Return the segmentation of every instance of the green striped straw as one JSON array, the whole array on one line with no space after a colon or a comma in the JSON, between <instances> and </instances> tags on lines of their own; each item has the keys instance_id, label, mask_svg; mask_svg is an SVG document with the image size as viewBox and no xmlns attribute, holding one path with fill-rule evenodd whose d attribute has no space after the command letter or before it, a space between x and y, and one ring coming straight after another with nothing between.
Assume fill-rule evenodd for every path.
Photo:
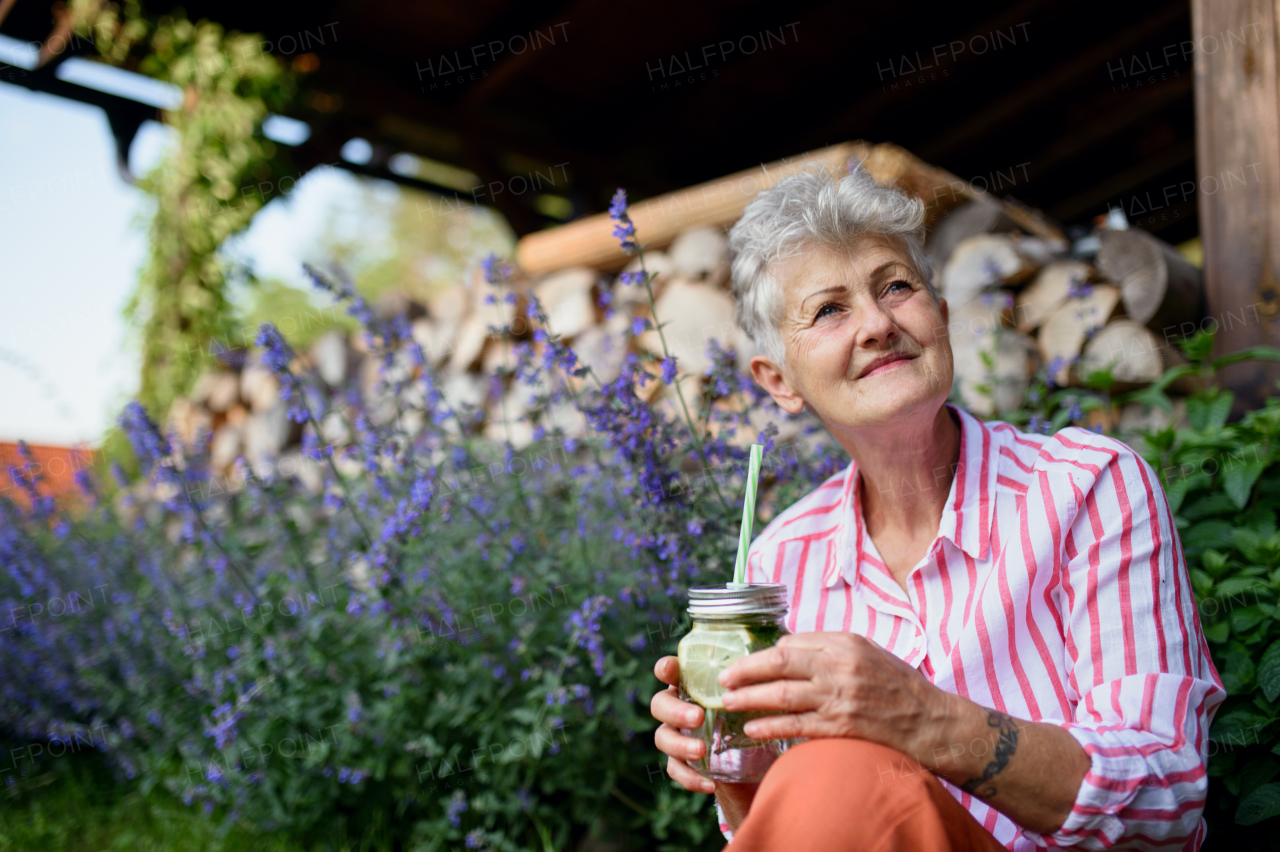
<instances>
[{"instance_id":1,"label":"green striped straw","mask_svg":"<svg viewBox=\"0 0 1280 852\"><path fill-rule=\"evenodd\" d=\"M759 474L764 449L761 444L753 444L750 449L750 453L743 512L737 556L735 565L734 584L745 584L747 554L750 546L753 521L755 514L755 505Z\"/></svg>"}]
</instances>

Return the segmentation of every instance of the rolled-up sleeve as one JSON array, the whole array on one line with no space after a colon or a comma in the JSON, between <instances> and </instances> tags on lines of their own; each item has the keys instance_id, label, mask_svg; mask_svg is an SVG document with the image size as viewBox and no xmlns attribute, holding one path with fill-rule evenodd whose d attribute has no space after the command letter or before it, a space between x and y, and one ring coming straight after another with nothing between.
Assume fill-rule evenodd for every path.
<instances>
[{"instance_id":1,"label":"rolled-up sleeve","mask_svg":"<svg viewBox=\"0 0 1280 852\"><path fill-rule=\"evenodd\" d=\"M1148 848L1197 846L1204 831L1202 814L1208 782L1206 764L1210 721L1226 695L1203 638L1181 547L1163 489L1149 464L1121 442L1095 435L1078 442L1064 436L1063 443L1075 450L1070 485L1078 510L1065 535L1061 601L1070 687L1076 701L1074 718L1064 724L1092 761L1069 816L1057 832L1047 835L1024 832L1037 845L1105 849L1132 843Z\"/></svg>"}]
</instances>

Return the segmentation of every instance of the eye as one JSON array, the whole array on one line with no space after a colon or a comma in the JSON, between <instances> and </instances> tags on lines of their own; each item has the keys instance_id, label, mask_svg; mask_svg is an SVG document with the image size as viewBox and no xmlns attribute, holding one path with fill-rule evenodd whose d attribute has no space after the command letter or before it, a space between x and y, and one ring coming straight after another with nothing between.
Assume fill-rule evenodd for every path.
<instances>
[{"instance_id":1,"label":"eye","mask_svg":"<svg viewBox=\"0 0 1280 852\"><path fill-rule=\"evenodd\" d=\"M904 295L912 291L913 287L909 282L903 281L894 281L886 289L886 295ZM901 289L895 289L896 288L903 288Z\"/></svg>"},{"instance_id":2,"label":"eye","mask_svg":"<svg viewBox=\"0 0 1280 852\"><path fill-rule=\"evenodd\" d=\"M829 302L822 305L817 311L815 315L815 320L834 313L838 310L838 306L834 303Z\"/></svg>"}]
</instances>

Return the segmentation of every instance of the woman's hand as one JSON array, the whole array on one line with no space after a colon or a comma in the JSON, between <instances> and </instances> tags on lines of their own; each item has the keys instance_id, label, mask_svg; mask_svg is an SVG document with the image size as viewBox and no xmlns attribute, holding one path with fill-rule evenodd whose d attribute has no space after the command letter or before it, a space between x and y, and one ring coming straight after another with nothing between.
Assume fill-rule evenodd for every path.
<instances>
[{"instance_id":1,"label":"woman's hand","mask_svg":"<svg viewBox=\"0 0 1280 852\"><path fill-rule=\"evenodd\" d=\"M673 656L665 656L658 660L654 669L656 677L668 687L654 695L651 701L651 715L662 724L655 733L655 743L659 750L668 755L667 772L669 776L687 790L704 793L713 793L717 789L714 782L699 775L687 762L703 758L706 746L703 740L682 735L680 729L695 729L702 724L704 711L701 707L681 700L678 695L679 669L678 659Z\"/></svg>"},{"instance_id":2,"label":"woman's hand","mask_svg":"<svg viewBox=\"0 0 1280 852\"><path fill-rule=\"evenodd\" d=\"M833 632L786 635L774 646L736 660L720 674L719 682L729 690L723 694L726 711L769 710L785 714L748 721L743 732L754 739L856 737L878 742L931 764L926 752L947 739L948 693L931 684L924 676L870 640L854 634Z\"/></svg>"},{"instance_id":3,"label":"woman's hand","mask_svg":"<svg viewBox=\"0 0 1280 852\"><path fill-rule=\"evenodd\" d=\"M678 697L679 667L677 656L665 656L655 664L655 676L669 687L655 694L651 702L651 712L654 718L663 723L655 733L655 742L660 751L668 755L667 774L686 789L695 792L716 794L725 819L731 830L736 830L747 814L759 785L755 783L717 783L703 777L688 765L688 761L698 760L704 756L706 745L701 739L684 736L679 729L694 729L702 725L705 710L697 705L683 701Z\"/></svg>"}]
</instances>

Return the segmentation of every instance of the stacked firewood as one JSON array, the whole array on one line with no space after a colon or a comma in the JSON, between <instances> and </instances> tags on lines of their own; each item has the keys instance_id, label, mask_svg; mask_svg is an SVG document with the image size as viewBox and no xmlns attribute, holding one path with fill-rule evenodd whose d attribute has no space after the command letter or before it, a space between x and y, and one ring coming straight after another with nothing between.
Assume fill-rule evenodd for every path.
<instances>
[{"instance_id":1,"label":"stacked firewood","mask_svg":"<svg viewBox=\"0 0 1280 852\"><path fill-rule=\"evenodd\" d=\"M1108 369L1118 392L1156 381L1166 369L1183 361L1171 342L1199 325L1202 309L1202 274L1169 245L1138 229L1103 229L1075 243L1026 235L981 202L973 202L955 211L931 234L930 247L939 266L935 281L950 310L949 328L956 367L957 394L973 413L988 417L1022 407L1030 380L1040 370L1057 387L1082 386L1092 375ZM1134 429L1156 424L1161 414L1131 406L1118 412L1099 411L1097 417L1105 428Z\"/></svg>"},{"instance_id":2,"label":"stacked firewood","mask_svg":"<svg viewBox=\"0 0 1280 852\"><path fill-rule=\"evenodd\" d=\"M817 153L836 163L853 154L874 176L925 199L935 286L949 306L948 328L955 362L954 394L968 410L987 418L1022 408L1034 377L1047 375L1057 387L1081 386L1092 373L1109 368L1118 391L1153 381L1180 359L1168 340L1201 318L1201 274L1173 248L1141 230L1102 230L1073 243L1035 211L988 196L894 147L854 143ZM683 377L678 385L686 401L700 397L712 341L736 353L738 367L745 370L756 348L734 321L726 232L759 185L734 204L722 202L709 217L676 216L687 225L650 243L643 260L652 277L653 303L645 287L623 284L621 273L639 270L641 261L618 251L606 218L594 217L525 239L507 287L520 295L514 303L485 297L495 292L479 271L420 305L396 294L377 308L412 317L412 331L448 400L480 409L486 436L522 447L533 440L529 387L491 379L513 360L512 341L491 329L508 325L522 339L533 340L525 293L535 295L547 317L546 330L566 340L602 383L616 378L629 351L674 354ZM187 441L212 433L211 459L215 472L229 472L238 455L254 466L288 461L303 468L297 449L302 429L291 422L270 372L251 354L239 368L221 367L202 376L191 396L174 403L169 424ZM378 362L367 354L360 334L325 333L300 356L332 389L357 388L372 411L395 417L395 406L379 399ZM1106 430L1127 433L1168 423L1172 416L1135 405L1095 414ZM675 387L656 380L643 387L648 401L678 414ZM684 211L675 194L648 202L650 228L662 234L661 210ZM571 435L587 431L582 417L566 406L550 416ZM633 338L627 331L637 316L662 324ZM325 423L323 440L342 442L343 427ZM319 485L319 473L299 471ZM557 256L579 261L560 266Z\"/></svg>"}]
</instances>

